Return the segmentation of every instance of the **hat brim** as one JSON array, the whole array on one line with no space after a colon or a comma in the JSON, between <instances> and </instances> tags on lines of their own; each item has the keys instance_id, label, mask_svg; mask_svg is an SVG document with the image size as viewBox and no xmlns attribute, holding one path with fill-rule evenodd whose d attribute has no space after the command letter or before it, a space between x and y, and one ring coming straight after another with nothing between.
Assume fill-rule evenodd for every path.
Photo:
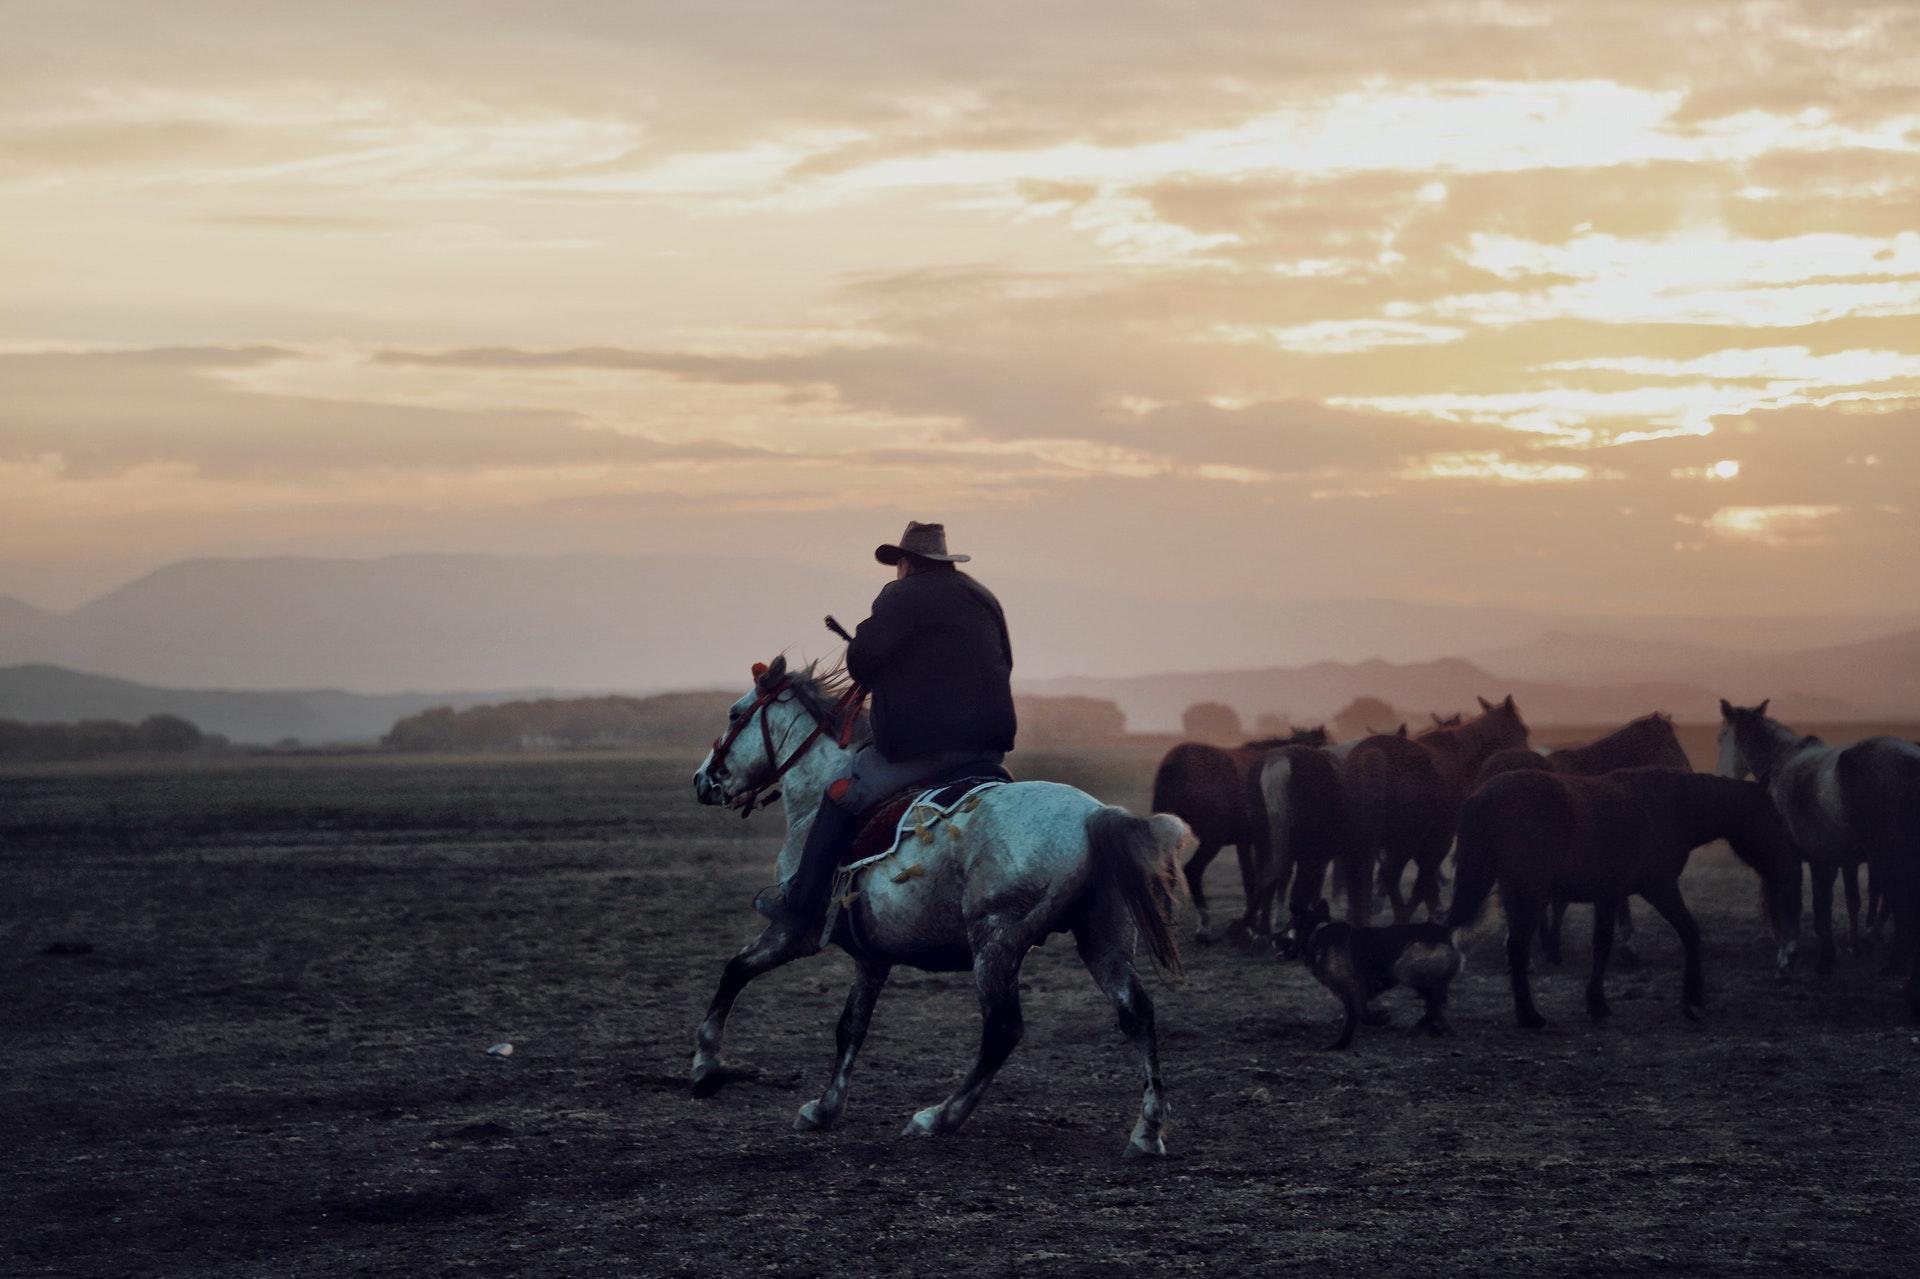
<instances>
[{"instance_id":1,"label":"hat brim","mask_svg":"<svg viewBox=\"0 0 1920 1279\"><path fill-rule=\"evenodd\" d=\"M909 556L935 562L956 563L970 562L971 556L964 554L954 554L936 555L907 551L895 544L882 544L876 548L875 557L879 563L890 566L897 565L903 557Z\"/></svg>"}]
</instances>

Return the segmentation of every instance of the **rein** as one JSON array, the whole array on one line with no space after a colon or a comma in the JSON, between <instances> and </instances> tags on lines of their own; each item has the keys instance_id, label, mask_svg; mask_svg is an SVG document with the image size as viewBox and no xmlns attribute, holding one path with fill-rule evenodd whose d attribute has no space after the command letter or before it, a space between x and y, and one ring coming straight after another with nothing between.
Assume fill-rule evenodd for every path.
<instances>
[{"instance_id":1,"label":"rein","mask_svg":"<svg viewBox=\"0 0 1920 1279\"><path fill-rule=\"evenodd\" d=\"M807 700L796 696L795 700L816 720L814 728L784 762L780 762L767 710L791 689L791 680L783 679L771 689L762 690L746 714L734 722L723 736L716 738L713 748L715 764L724 764L730 749L741 733L755 718L759 720L764 749L768 760L775 763L775 771L767 780L734 798L728 806L739 809L743 819L780 798L779 782L835 723L840 723L835 738L843 748L850 743L860 704L867 692L858 685L851 685L836 703L831 716L823 719Z\"/></svg>"}]
</instances>

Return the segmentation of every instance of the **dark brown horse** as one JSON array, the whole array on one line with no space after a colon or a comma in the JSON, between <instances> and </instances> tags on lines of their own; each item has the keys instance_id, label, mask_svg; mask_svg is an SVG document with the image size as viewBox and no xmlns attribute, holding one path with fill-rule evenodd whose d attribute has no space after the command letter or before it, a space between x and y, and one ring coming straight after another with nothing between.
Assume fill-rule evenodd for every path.
<instances>
[{"instance_id":1,"label":"dark brown horse","mask_svg":"<svg viewBox=\"0 0 1920 1279\"><path fill-rule=\"evenodd\" d=\"M1432 918L1440 913L1440 869L1449 849L1460 809L1485 762L1498 751L1526 746L1529 731L1510 695L1497 704L1479 698L1482 714L1454 728L1436 728L1411 739L1376 735L1361 742L1346 756L1342 775L1350 809L1359 825L1356 836L1371 854L1378 852L1379 890L1392 906L1396 922L1405 923L1423 902ZM1411 899L1401 896L1400 880L1409 861L1417 868Z\"/></svg>"},{"instance_id":2,"label":"dark brown horse","mask_svg":"<svg viewBox=\"0 0 1920 1279\"><path fill-rule=\"evenodd\" d=\"M1800 910L1799 852L1764 786L1680 769L1638 768L1587 779L1551 772L1519 771L1493 778L1468 801L1460 820L1456 889L1448 923L1456 929L1476 922L1497 882L1509 927L1507 947L1516 1019L1526 1029L1546 1024L1532 1001L1527 974L1531 937L1552 897L1594 903L1593 967L1586 994L1589 1013L1596 1022L1609 1014L1602 983L1614 936L1612 916L1618 900L1628 894L1642 895L1676 929L1685 952L1682 1000L1685 1015L1697 1019L1704 1005L1698 927L1680 894L1679 878L1693 848L1723 837L1760 874L1777 943L1777 967L1783 976L1793 954Z\"/></svg>"},{"instance_id":3,"label":"dark brown horse","mask_svg":"<svg viewBox=\"0 0 1920 1279\"><path fill-rule=\"evenodd\" d=\"M1340 890L1347 899L1347 922L1358 928L1370 915L1374 851L1359 838L1361 824L1352 812L1342 777L1342 762L1334 749L1291 746L1269 753L1247 776L1247 805L1254 819L1255 862L1264 874L1254 919L1263 930L1269 928L1272 902L1291 885L1289 901L1295 933L1321 893L1329 870L1334 869Z\"/></svg>"},{"instance_id":4,"label":"dark brown horse","mask_svg":"<svg viewBox=\"0 0 1920 1279\"><path fill-rule=\"evenodd\" d=\"M1224 845L1235 846L1248 907L1242 920L1250 927L1264 874L1256 863L1253 842L1255 821L1248 811L1246 777L1270 751L1289 745L1323 746L1327 740L1324 728L1296 729L1290 737L1258 739L1230 749L1192 741L1174 746L1161 760L1154 779L1151 811L1175 814L1187 822L1199 844L1183 871L1197 912L1196 939L1210 942L1215 936L1203 884L1205 870Z\"/></svg>"},{"instance_id":5,"label":"dark brown horse","mask_svg":"<svg viewBox=\"0 0 1920 1279\"><path fill-rule=\"evenodd\" d=\"M1583 747L1555 749L1543 755L1530 751L1503 751L1488 760L1481 770L1475 789L1498 773L1525 770L1550 770L1577 776L1600 776L1619 769L1639 767L1692 768L1668 716L1657 712L1639 718ZM1543 951L1550 964L1562 963L1561 935L1568 902L1556 897L1541 933ZM1633 948L1634 926L1629 901L1625 897L1616 903L1615 916L1620 957L1623 965L1638 961Z\"/></svg>"}]
</instances>

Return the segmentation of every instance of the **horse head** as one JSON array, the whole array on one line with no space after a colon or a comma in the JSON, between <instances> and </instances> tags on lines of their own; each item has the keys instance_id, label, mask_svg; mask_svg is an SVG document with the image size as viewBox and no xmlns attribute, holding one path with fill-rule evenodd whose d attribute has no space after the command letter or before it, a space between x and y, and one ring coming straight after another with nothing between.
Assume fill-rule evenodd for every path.
<instances>
[{"instance_id":1,"label":"horse head","mask_svg":"<svg viewBox=\"0 0 1920 1279\"><path fill-rule=\"evenodd\" d=\"M1519 711L1512 695L1508 694L1500 703L1492 703L1483 698L1476 698L1483 713L1455 730L1437 729L1431 731L1440 732L1453 731L1472 738L1487 755L1502 749L1527 747L1529 743L1529 729Z\"/></svg>"},{"instance_id":2,"label":"horse head","mask_svg":"<svg viewBox=\"0 0 1920 1279\"><path fill-rule=\"evenodd\" d=\"M1718 750L1716 772L1723 777L1742 779L1750 775L1764 782L1771 768L1770 721L1766 714L1770 698L1753 707L1737 707L1722 698L1719 703L1723 722L1717 738Z\"/></svg>"},{"instance_id":3,"label":"horse head","mask_svg":"<svg viewBox=\"0 0 1920 1279\"><path fill-rule=\"evenodd\" d=\"M754 663L752 668L753 686L729 707L727 729L718 737L694 776L695 797L702 805L727 806L761 786L777 766L768 749L775 729L770 722L754 727L763 716L771 714L789 679L786 659L783 653L768 663Z\"/></svg>"}]
</instances>

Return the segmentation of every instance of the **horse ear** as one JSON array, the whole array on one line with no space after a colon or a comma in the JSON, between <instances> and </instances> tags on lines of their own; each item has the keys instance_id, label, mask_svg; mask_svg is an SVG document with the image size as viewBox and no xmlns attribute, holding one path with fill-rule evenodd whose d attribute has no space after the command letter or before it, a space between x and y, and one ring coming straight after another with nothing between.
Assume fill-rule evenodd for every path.
<instances>
[{"instance_id":1,"label":"horse ear","mask_svg":"<svg viewBox=\"0 0 1920 1279\"><path fill-rule=\"evenodd\" d=\"M1517 713L1517 707L1513 695L1510 693L1506 695L1502 704L1504 709L1511 713Z\"/></svg>"},{"instance_id":2,"label":"horse ear","mask_svg":"<svg viewBox=\"0 0 1920 1279\"><path fill-rule=\"evenodd\" d=\"M1755 709L1756 714L1763 716L1766 714L1770 702L1770 698L1763 700Z\"/></svg>"},{"instance_id":3,"label":"horse ear","mask_svg":"<svg viewBox=\"0 0 1920 1279\"><path fill-rule=\"evenodd\" d=\"M1399 737L1404 738L1409 736L1408 724L1403 721L1399 726L1396 735Z\"/></svg>"},{"instance_id":4,"label":"horse ear","mask_svg":"<svg viewBox=\"0 0 1920 1279\"><path fill-rule=\"evenodd\" d=\"M1724 720L1731 721L1734 716L1734 709L1727 699L1721 698L1719 702L1720 711Z\"/></svg>"},{"instance_id":5,"label":"horse ear","mask_svg":"<svg viewBox=\"0 0 1920 1279\"><path fill-rule=\"evenodd\" d=\"M761 668L757 678L757 683L763 688L770 687L780 681L786 673L787 665L785 654L774 657L772 662Z\"/></svg>"},{"instance_id":6,"label":"horse ear","mask_svg":"<svg viewBox=\"0 0 1920 1279\"><path fill-rule=\"evenodd\" d=\"M1476 696L1477 701L1483 711L1491 711L1493 708L1492 704L1483 697Z\"/></svg>"}]
</instances>

